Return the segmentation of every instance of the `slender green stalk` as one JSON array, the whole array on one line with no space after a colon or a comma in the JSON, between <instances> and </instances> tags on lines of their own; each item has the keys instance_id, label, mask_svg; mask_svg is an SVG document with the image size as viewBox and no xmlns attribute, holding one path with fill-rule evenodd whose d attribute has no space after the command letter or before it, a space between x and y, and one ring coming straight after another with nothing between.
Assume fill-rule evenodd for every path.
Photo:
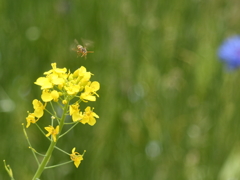
<instances>
[{"instance_id":1,"label":"slender green stalk","mask_svg":"<svg viewBox=\"0 0 240 180\"><path fill-rule=\"evenodd\" d=\"M58 117L49 111L50 110L45 109L46 113L47 111L51 116L55 116Z\"/></svg>"},{"instance_id":2,"label":"slender green stalk","mask_svg":"<svg viewBox=\"0 0 240 180\"><path fill-rule=\"evenodd\" d=\"M59 164L51 166L45 167L45 169L49 169L61 166L67 164L74 162L71 160L60 164Z\"/></svg>"},{"instance_id":3,"label":"slender green stalk","mask_svg":"<svg viewBox=\"0 0 240 180\"><path fill-rule=\"evenodd\" d=\"M14 180L13 173L11 168L10 165L6 165L5 159L4 161L3 159L4 165L4 166L11 179L12 180Z\"/></svg>"},{"instance_id":4,"label":"slender green stalk","mask_svg":"<svg viewBox=\"0 0 240 180\"><path fill-rule=\"evenodd\" d=\"M64 151L56 146L55 147L56 149L64 153L65 154L69 155L70 157L70 154Z\"/></svg>"},{"instance_id":5,"label":"slender green stalk","mask_svg":"<svg viewBox=\"0 0 240 180\"><path fill-rule=\"evenodd\" d=\"M50 159L51 156L55 146L56 145L59 138L59 136L61 133L64 123L66 115L66 113L68 109L68 104L66 104L64 108L62 116L60 121L59 128L59 133L56 138L56 142L52 141L51 142L51 143L46 153L46 154L34 176L33 179L34 180L38 179L41 175Z\"/></svg>"},{"instance_id":6,"label":"slender green stalk","mask_svg":"<svg viewBox=\"0 0 240 180\"><path fill-rule=\"evenodd\" d=\"M50 104L52 109L54 113L54 115L51 115L57 117L57 114L51 101L50 100Z\"/></svg>"},{"instance_id":7,"label":"slender green stalk","mask_svg":"<svg viewBox=\"0 0 240 180\"><path fill-rule=\"evenodd\" d=\"M33 180L35 180L40 177L40 176L44 170L45 167L50 159L52 153L55 145L56 145L56 142L52 141L49 147L45 157L44 158L41 163L33 178Z\"/></svg>"},{"instance_id":8,"label":"slender green stalk","mask_svg":"<svg viewBox=\"0 0 240 180\"><path fill-rule=\"evenodd\" d=\"M26 139L32 152L35 159L38 165L40 164L38 159L35 153L35 151L33 151L33 149L28 137L26 130L23 123L22 122L23 131Z\"/></svg>"},{"instance_id":9,"label":"slender green stalk","mask_svg":"<svg viewBox=\"0 0 240 180\"><path fill-rule=\"evenodd\" d=\"M30 147L29 147L34 153L44 157L45 155L46 154L42 154L36 151L34 148ZM39 162L38 165L40 164Z\"/></svg>"},{"instance_id":10,"label":"slender green stalk","mask_svg":"<svg viewBox=\"0 0 240 180\"><path fill-rule=\"evenodd\" d=\"M48 137L45 136L45 132L40 128L42 127L38 127L40 126L36 123L35 124L41 132L46 138L48 138L49 142L50 141L52 140Z\"/></svg>"},{"instance_id":11,"label":"slender green stalk","mask_svg":"<svg viewBox=\"0 0 240 180\"><path fill-rule=\"evenodd\" d=\"M60 138L64 136L65 135L76 126L79 122L79 121L76 123L64 133L60 135Z\"/></svg>"}]
</instances>

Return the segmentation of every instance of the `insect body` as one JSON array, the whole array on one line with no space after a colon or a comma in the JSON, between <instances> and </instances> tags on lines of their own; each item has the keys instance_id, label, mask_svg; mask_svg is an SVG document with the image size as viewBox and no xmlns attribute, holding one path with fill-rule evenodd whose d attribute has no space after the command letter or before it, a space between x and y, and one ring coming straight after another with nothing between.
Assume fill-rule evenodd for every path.
<instances>
[{"instance_id":1,"label":"insect body","mask_svg":"<svg viewBox=\"0 0 240 180\"><path fill-rule=\"evenodd\" d=\"M76 51L78 55L79 56L87 58L86 57L89 52L90 53L94 53L94 51L88 51L86 45L84 46L80 45L76 39L75 40L76 45L77 43L77 47Z\"/></svg>"}]
</instances>

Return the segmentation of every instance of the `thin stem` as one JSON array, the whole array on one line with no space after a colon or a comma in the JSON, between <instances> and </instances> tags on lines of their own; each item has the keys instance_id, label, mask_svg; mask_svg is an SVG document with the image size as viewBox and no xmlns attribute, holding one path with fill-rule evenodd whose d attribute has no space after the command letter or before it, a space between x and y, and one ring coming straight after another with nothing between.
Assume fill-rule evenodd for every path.
<instances>
[{"instance_id":1,"label":"thin stem","mask_svg":"<svg viewBox=\"0 0 240 180\"><path fill-rule=\"evenodd\" d=\"M55 115L53 116L57 116L56 112L51 101L50 100L50 104L53 111Z\"/></svg>"},{"instance_id":2,"label":"thin stem","mask_svg":"<svg viewBox=\"0 0 240 180\"><path fill-rule=\"evenodd\" d=\"M59 138L63 137L65 135L76 126L79 122L79 121L76 123L70 128L65 132L59 136Z\"/></svg>"},{"instance_id":3,"label":"thin stem","mask_svg":"<svg viewBox=\"0 0 240 180\"><path fill-rule=\"evenodd\" d=\"M39 163L40 164L38 159L34 151L33 150L32 146L30 142L25 128L23 123L22 123L24 134L27 141L29 145L35 159L39 167Z\"/></svg>"},{"instance_id":4,"label":"thin stem","mask_svg":"<svg viewBox=\"0 0 240 180\"><path fill-rule=\"evenodd\" d=\"M35 174L33 178L33 180L35 180L39 178L44 170L44 169L48 162L50 158L53 151L54 147L56 144L56 142L52 141L48 149L46 154L39 167L38 168L38 169Z\"/></svg>"},{"instance_id":5,"label":"thin stem","mask_svg":"<svg viewBox=\"0 0 240 180\"><path fill-rule=\"evenodd\" d=\"M38 127L40 126L36 123L35 124L46 138L50 141L52 140L48 137L46 137L46 133L40 128L42 127Z\"/></svg>"},{"instance_id":6,"label":"thin stem","mask_svg":"<svg viewBox=\"0 0 240 180\"><path fill-rule=\"evenodd\" d=\"M38 179L41 175L50 159L55 146L56 146L58 140L62 130L66 116L66 113L68 109L68 104L66 104L64 108L62 116L60 120L59 129L59 133L56 137L56 142L52 141L51 142L51 143L46 153L46 154L34 176L33 179L34 180Z\"/></svg>"},{"instance_id":7,"label":"thin stem","mask_svg":"<svg viewBox=\"0 0 240 180\"><path fill-rule=\"evenodd\" d=\"M61 103L57 102L58 106L62 109L64 108L64 105L63 107ZM61 100L62 100L62 99L61 98Z\"/></svg>"},{"instance_id":8,"label":"thin stem","mask_svg":"<svg viewBox=\"0 0 240 180\"><path fill-rule=\"evenodd\" d=\"M45 169L48 169L57 167L67 164L74 162L71 160L63 163L61 163L56 165L50 166L45 167Z\"/></svg>"},{"instance_id":9,"label":"thin stem","mask_svg":"<svg viewBox=\"0 0 240 180\"><path fill-rule=\"evenodd\" d=\"M71 125L77 123L75 122L71 122L67 123L63 123L66 125Z\"/></svg>"},{"instance_id":10,"label":"thin stem","mask_svg":"<svg viewBox=\"0 0 240 180\"><path fill-rule=\"evenodd\" d=\"M38 152L33 148L32 147L28 147L37 154L44 157L45 155Z\"/></svg>"},{"instance_id":11,"label":"thin stem","mask_svg":"<svg viewBox=\"0 0 240 180\"><path fill-rule=\"evenodd\" d=\"M12 180L14 180L13 173L11 168L10 165L6 165L5 159L4 161L3 159L5 169L9 175L11 179ZM70 162L72 162L71 160Z\"/></svg>"},{"instance_id":12,"label":"thin stem","mask_svg":"<svg viewBox=\"0 0 240 180\"><path fill-rule=\"evenodd\" d=\"M70 157L70 154L61 149L56 146L55 147L56 149L64 153L65 154L69 155Z\"/></svg>"},{"instance_id":13,"label":"thin stem","mask_svg":"<svg viewBox=\"0 0 240 180\"><path fill-rule=\"evenodd\" d=\"M52 116L57 116L55 115L51 112L49 110L45 109L46 113L47 112Z\"/></svg>"}]
</instances>

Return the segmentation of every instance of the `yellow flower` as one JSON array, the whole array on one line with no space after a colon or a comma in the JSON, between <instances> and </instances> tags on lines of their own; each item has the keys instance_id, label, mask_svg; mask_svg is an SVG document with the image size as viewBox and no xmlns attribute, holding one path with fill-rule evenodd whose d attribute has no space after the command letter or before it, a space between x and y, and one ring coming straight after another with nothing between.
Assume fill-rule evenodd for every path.
<instances>
[{"instance_id":1,"label":"yellow flower","mask_svg":"<svg viewBox=\"0 0 240 180\"><path fill-rule=\"evenodd\" d=\"M52 83L52 84L57 85L59 85L61 87L64 85L67 74L49 74L47 77L49 78Z\"/></svg>"},{"instance_id":2,"label":"yellow flower","mask_svg":"<svg viewBox=\"0 0 240 180\"><path fill-rule=\"evenodd\" d=\"M51 63L52 69L44 73L51 81L54 85L59 85L61 87L63 86L67 77L68 77L67 70L66 68L58 68L56 67L56 63L52 63L52 65Z\"/></svg>"},{"instance_id":3,"label":"yellow flower","mask_svg":"<svg viewBox=\"0 0 240 180\"><path fill-rule=\"evenodd\" d=\"M42 117L44 113L44 111L46 104L44 106L39 100L35 99L34 99L32 103L33 105L34 110L35 110L33 114L38 118Z\"/></svg>"},{"instance_id":4,"label":"yellow flower","mask_svg":"<svg viewBox=\"0 0 240 180\"><path fill-rule=\"evenodd\" d=\"M82 78L81 79L79 83L80 85L84 87L85 86L88 84L92 74L90 72L86 72Z\"/></svg>"},{"instance_id":5,"label":"yellow flower","mask_svg":"<svg viewBox=\"0 0 240 180\"><path fill-rule=\"evenodd\" d=\"M77 152L75 152L75 149L77 148L73 148L72 150L72 154L70 154L70 157L73 162L74 160L74 166L75 164L76 168L78 168L80 164L83 159L83 155L82 155Z\"/></svg>"},{"instance_id":6,"label":"yellow flower","mask_svg":"<svg viewBox=\"0 0 240 180\"><path fill-rule=\"evenodd\" d=\"M87 123L92 126L96 123L96 119L94 118L99 118L99 116L94 112L92 111L94 110L90 110L92 109L88 106L85 110L85 113L84 111L83 116L81 120L79 121L84 124L85 124Z\"/></svg>"},{"instance_id":7,"label":"yellow flower","mask_svg":"<svg viewBox=\"0 0 240 180\"><path fill-rule=\"evenodd\" d=\"M52 99L51 92L48 90L43 90L42 92L41 99L45 102L50 102Z\"/></svg>"},{"instance_id":8,"label":"yellow flower","mask_svg":"<svg viewBox=\"0 0 240 180\"><path fill-rule=\"evenodd\" d=\"M100 89L100 85L97 81L93 81L95 82L89 83L89 84L85 86L85 92L80 95L80 100L81 98L84 102L91 101L96 101L96 97L94 95L98 96L99 98L99 95L95 92L98 91Z\"/></svg>"},{"instance_id":9,"label":"yellow flower","mask_svg":"<svg viewBox=\"0 0 240 180\"><path fill-rule=\"evenodd\" d=\"M90 79L92 74L89 72L87 72L85 67L82 66L74 72L71 77L73 79L75 79L76 83L77 84L81 87L80 90L81 92L88 83Z\"/></svg>"},{"instance_id":10,"label":"yellow flower","mask_svg":"<svg viewBox=\"0 0 240 180\"><path fill-rule=\"evenodd\" d=\"M83 66L82 66L79 68L75 71L74 70L73 76L76 77L82 77L86 74L84 73L87 73L87 71L85 67Z\"/></svg>"},{"instance_id":11,"label":"yellow flower","mask_svg":"<svg viewBox=\"0 0 240 180\"><path fill-rule=\"evenodd\" d=\"M72 83L69 83L68 86L65 86L65 90L67 91L67 94L72 95L73 95L77 94L80 90L80 86Z\"/></svg>"},{"instance_id":12,"label":"yellow flower","mask_svg":"<svg viewBox=\"0 0 240 180\"><path fill-rule=\"evenodd\" d=\"M58 91L54 90L51 92L51 95L54 101L57 102L60 95Z\"/></svg>"},{"instance_id":13,"label":"yellow flower","mask_svg":"<svg viewBox=\"0 0 240 180\"><path fill-rule=\"evenodd\" d=\"M50 79L45 77L39 77L36 81L35 83L34 81L35 84L41 86L42 91L44 89L48 89L53 88L53 85Z\"/></svg>"},{"instance_id":14,"label":"yellow flower","mask_svg":"<svg viewBox=\"0 0 240 180\"><path fill-rule=\"evenodd\" d=\"M64 74L68 71L67 70L66 68L58 68L56 67L56 63L51 63L52 69L44 73L45 75L52 74Z\"/></svg>"},{"instance_id":15,"label":"yellow flower","mask_svg":"<svg viewBox=\"0 0 240 180\"><path fill-rule=\"evenodd\" d=\"M57 86L62 87L64 84L67 77L68 77L67 70L66 68L62 68L62 69L56 67L56 63L52 63L52 69L44 73L45 76L46 74L46 77L41 77L36 80L35 84L40 85L42 90L46 89L50 89L53 88L54 85L59 85Z\"/></svg>"},{"instance_id":16,"label":"yellow flower","mask_svg":"<svg viewBox=\"0 0 240 180\"><path fill-rule=\"evenodd\" d=\"M92 93L97 95L97 96L99 95L95 92L98 91L100 89L100 85L99 82L95 81L93 82L88 86L85 87L85 91L87 91L92 92Z\"/></svg>"},{"instance_id":17,"label":"yellow flower","mask_svg":"<svg viewBox=\"0 0 240 180\"><path fill-rule=\"evenodd\" d=\"M87 83L90 79L92 74L90 72L86 72L83 77L81 81L81 83Z\"/></svg>"},{"instance_id":18,"label":"yellow flower","mask_svg":"<svg viewBox=\"0 0 240 180\"><path fill-rule=\"evenodd\" d=\"M86 71L86 68L82 66L80 68L76 70L73 74L69 74L68 78L66 79L68 80L65 85L65 87L64 87L67 92L67 94L72 95L74 95L82 91L89 81L90 77L91 77L91 73Z\"/></svg>"},{"instance_id":19,"label":"yellow flower","mask_svg":"<svg viewBox=\"0 0 240 180\"><path fill-rule=\"evenodd\" d=\"M77 103L69 106L69 109L70 117L71 115L74 122L79 120L82 119L82 114L79 109L78 106L79 108L79 104Z\"/></svg>"},{"instance_id":20,"label":"yellow flower","mask_svg":"<svg viewBox=\"0 0 240 180\"><path fill-rule=\"evenodd\" d=\"M56 142L56 136L59 132L59 126L55 127L57 128L55 130L54 127L50 125L48 126L50 127L45 127L45 130L49 131L48 132L48 134L46 134L46 137L50 136L51 135L52 135L53 141Z\"/></svg>"},{"instance_id":21,"label":"yellow flower","mask_svg":"<svg viewBox=\"0 0 240 180\"><path fill-rule=\"evenodd\" d=\"M28 128L29 127L31 123L35 123L39 120L37 119L36 118L36 117L34 113L29 113L27 117L26 118L27 123L26 127Z\"/></svg>"},{"instance_id":22,"label":"yellow flower","mask_svg":"<svg viewBox=\"0 0 240 180\"><path fill-rule=\"evenodd\" d=\"M49 102L53 100L56 102L58 101L59 96L60 96L58 91L54 90L53 91L47 90L43 90L42 93L41 97L44 102Z\"/></svg>"}]
</instances>

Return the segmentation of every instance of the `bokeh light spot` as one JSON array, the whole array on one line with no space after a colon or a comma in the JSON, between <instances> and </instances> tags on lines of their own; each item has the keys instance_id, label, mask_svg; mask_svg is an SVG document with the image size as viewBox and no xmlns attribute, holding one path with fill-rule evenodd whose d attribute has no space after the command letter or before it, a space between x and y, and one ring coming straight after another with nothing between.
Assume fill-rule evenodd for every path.
<instances>
[{"instance_id":1,"label":"bokeh light spot","mask_svg":"<svg viewBox=\"0 0 240 180\"><path fill-rule=\"evenodd\" d=\"M26 35L27 39L31 40L29 41L34 41L38 39L40 36L40 31L38 27L32 26L34 27L29 27L26 31Z\"/></svg>"}]
</instances>

